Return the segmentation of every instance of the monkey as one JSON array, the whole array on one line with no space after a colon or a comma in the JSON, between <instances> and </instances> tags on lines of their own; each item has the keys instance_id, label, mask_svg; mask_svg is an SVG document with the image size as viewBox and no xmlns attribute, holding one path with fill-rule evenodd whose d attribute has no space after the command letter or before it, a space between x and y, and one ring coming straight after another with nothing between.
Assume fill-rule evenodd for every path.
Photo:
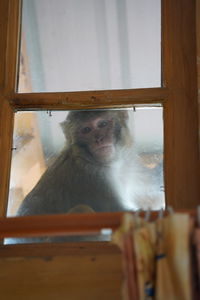
<instances>
[{"instance_id":1,"label":"monkey","mask_svg":"<svg viewBox=\"0 0 200 300\"><path fill-rule=\"evenodd\" d=\"M81 205L86 205L96 212L117 211L123 210L125 206L121 203L120 198L110 181L112 166L132 145L132 141L127 122L128 118L127 111L123 110L101 110L97 111L70 111L65 121L61 124L67 143L66 147L53 164L48 168L35 187L26 197L19 209L17 215L32 215L45 214L66 213L71 210L74 206Z\"/></svg>"},{"instance_id":2,"label":"monkey","mask_svg":"<svg viewBox=\"0 0 200 300\"><path fill-rule=\"evenodd\" d=\"M95 212L118 211L141 208L145 206L141 201L140 183L143 182L142 188L145 189L149 180L149 176L144 176L144 173L135 153L133 136L130 131L129 120L130 118L127 110L92 110L84 111L70 111L65 121L60 124L66 139L66 145L64 149L51 166L46 171L31 192L26 196L19 209L16 215L27 215L50 214L73 212L73 207L79 208L85 212L92 210ZM140 199L140 203L137 203L135 195Z\"/></svg>"},{"instance_id":3,"label":"monkey","mask_svg":"<svg viewBox=\"0 0 200 300\"><path fill-rule=\"evenodd\" d=\"M144 190L148 185L143 172L141 172L141 168L134 150L134 138L130 131L129 120L129 115L127 110L84 110L82 111L70 111L67 116L65 121L60 124L66 139L66 145L64 149L51 166L49 166L39 181L33 189L25 198L19 208L17 214L18 216L69 213L84 213L107 212L121 211L151 208L161 207L160 200L154 203L154 196L143 197L139 188L142 181Z\"/></svg>"}]
</instances>

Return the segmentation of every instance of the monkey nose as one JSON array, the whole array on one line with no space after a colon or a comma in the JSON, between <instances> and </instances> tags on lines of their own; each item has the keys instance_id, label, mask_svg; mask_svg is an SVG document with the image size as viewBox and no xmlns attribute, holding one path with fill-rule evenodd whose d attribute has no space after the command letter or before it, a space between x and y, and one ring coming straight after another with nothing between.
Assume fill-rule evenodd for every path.
<instances>
[{"instance_id":1,"label":"monkey nose","mask_svg":"<svg viewBox=\"0 0 200 300\"><path fill-rule=\"evenodd\" d=\"M97 143L101 143L103 140L103 136L96 136L95 139L96 144Z\"/></svg>"}]
</instances>

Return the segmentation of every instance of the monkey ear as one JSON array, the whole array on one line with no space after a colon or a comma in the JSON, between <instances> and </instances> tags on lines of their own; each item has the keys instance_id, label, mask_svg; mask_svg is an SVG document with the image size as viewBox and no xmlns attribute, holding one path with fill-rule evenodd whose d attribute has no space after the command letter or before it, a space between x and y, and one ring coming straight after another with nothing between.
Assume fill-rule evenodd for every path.
<instances>
[{"instance_id":1,"label":"monkey ear","mask_svg":"<svg viewBox=\"0 0 200 300\"><path fill-rule=\"evenodd\" d=\"M64 134L65 134L66 121L64 121L60 123L60 125Z\"/></svg>"},{"instance_id":2,"label":"monkey ear","mask_svg":"<svg viewBox=\"0 0 200 300\"><path fill-rule=\"evenodd\" d=\"M62 131L66 123L66 120L62 122L60 122L60 125L62 129Z\"/></svg>"},{"instance_id":3,"label":"monkey ear","mask_svg":"<svg viewBox=\"0 0 200 300\"><path fill-rule=\"evenodd\" d=\"M129 117L128 110L127 110L123 111L123 113L124 119L128 119Z\"/></svg>"},{"instance_id":4,"label":"monkey ear","mask_svg":"<svg viewBox=\"0 0 200 300\"><path fill-rule=\"evenodd\" d=\"M129 119L129 115L128 110L123 110L119 111L119 114L121 121L125 122Z\"/></svg>"},{"instance_id":5,"label":"monkey ear","mask_svg":"<svg viewBox=\"0 0 200 300\"><path fill-rule=\"evenodd\" d=\"M64 134L67 141L69 141L70 137L69 132L69 122L65 120L66 121L61 122L60 125L62 129L63 133Z\"/></svg>"}]
</instances>

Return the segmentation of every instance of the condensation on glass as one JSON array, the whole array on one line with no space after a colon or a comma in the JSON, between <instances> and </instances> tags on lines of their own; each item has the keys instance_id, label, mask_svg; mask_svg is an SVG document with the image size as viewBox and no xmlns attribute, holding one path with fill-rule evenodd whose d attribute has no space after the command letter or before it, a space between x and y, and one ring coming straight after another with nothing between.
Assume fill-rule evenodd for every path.
<instances>
[{"instance_id":1,"label":"condensation on glass","mask_svg":"<svg viewBox=\"0 0 200 300\"><path fill-rule=\"evenodd\" d=\"M160 0L106 0L27 0L23 0L22 29L19 74L18 92L44 92L121 89L140 88L161 87L161 5Z\"/></svg>"},{"instance_id":2,"label":"condensation on glass","mask_svg":"<svg viewBox=\"0 0 200 300\"><path fill-rule=\"evenodd\" d=\"M93 213L97 212L146 209L157 210L165 207L163 176L163 110L161 106L150 107L146 106L124 109L77 111L20 111L15 113L12 159L10 181L9 199L8 203L7 216L61 213Z\"/></svg>"}]
</instances>

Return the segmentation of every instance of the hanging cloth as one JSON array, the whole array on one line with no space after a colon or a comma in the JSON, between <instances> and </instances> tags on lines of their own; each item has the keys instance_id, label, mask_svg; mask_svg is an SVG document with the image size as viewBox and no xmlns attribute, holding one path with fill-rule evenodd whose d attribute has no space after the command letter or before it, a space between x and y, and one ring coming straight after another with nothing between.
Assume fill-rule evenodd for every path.
<instances>
[{"instance_id":1,"label":"hanging cloth","mask_svg":"<svg viewBox=\"0 0 200 300\"><path fill-rule=\"evenodd\" d=\"M140 226L134 230L133 236L134 238L135 256L136 260L137 274L137 278L139 294L139 300L153 300L155 293L155 271L156 239L156 230L155 223L140 222ZM139 224L139 219L135 221Z\"/></svg>"},{"instance_id":2,"label":"hanging cloth","mask_svg":"<svg viewBox=\"0 0 200 300\"><path fill-rule=\"evenodd\" d=\"M166 217L160 218L153 222L148 222L129 213L125 214L122 225L114 234L114 242L118 244L122 250L124 277L123 299L127 300L192 300L191 269L190 251L191 239L191 219L188 214L176 213L171 214Z\"/></svg>"},{"instance_id":3,"label":"hanging cloth","mask_svg":"<svg viewBox=\"0 0 200 300\"><path fill-rule=\"evenodd\" d=\"M124 278L122 288L122 299L125 300L138 300L139 298L137 282L137 278L136 261L134 247L134 240L133 236L134 228L134 219L132 214L126 213L123 217L122 224L118 230L114 233L112 237L112 241L119 246L122 252L122 264L123 274Z\"/></svg>"},{"instance_id":4,"label":"hanging cloth","mask_svg":"<svg viewBox=\"0 0 200 300\"><path fill-rule=\"evenodd\" d=\"M173 213L164 218L158 219L156 222L158 239L157 243L156 266L156 289L155 299L158 300L191 300L192 298L191 280L190 265L190 240L191 226L190 219L189 215L185 214L177 213Z\"/></svg>"}]
</instances>

